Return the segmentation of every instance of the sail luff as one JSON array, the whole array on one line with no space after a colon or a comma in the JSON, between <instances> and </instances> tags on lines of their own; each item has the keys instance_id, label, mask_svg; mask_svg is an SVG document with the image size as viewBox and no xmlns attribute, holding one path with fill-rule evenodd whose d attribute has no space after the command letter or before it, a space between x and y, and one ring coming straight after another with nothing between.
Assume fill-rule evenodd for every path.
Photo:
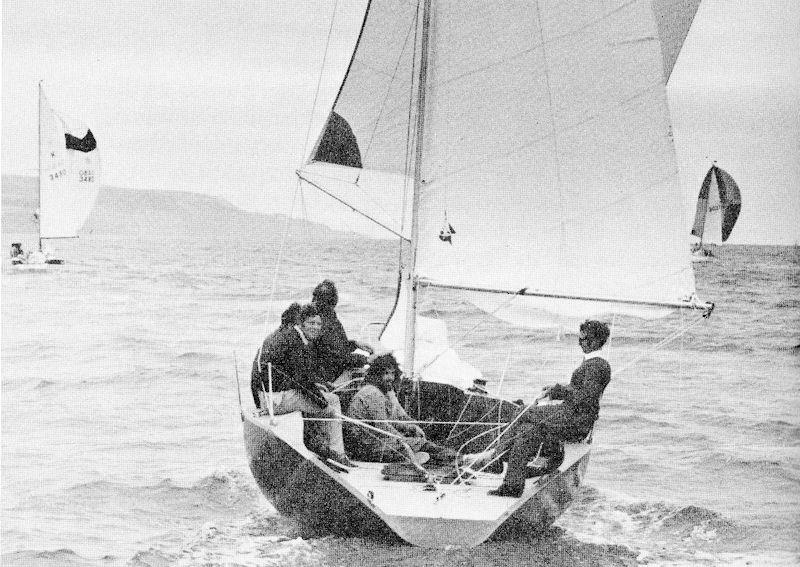
<instances>
[{"instance_id":1,"label":"sail luff","mask_svg":"<svg viewBox=\"0 0 800 567\"><path fill-rule=\"evenodd\" d=\"M38 233L39 231L38 245L40 252L42 249L41 213L42 195L42 165L41 161L42 135L42 81L40 80L38 84L38 197L37 210L39 215L38 222Z\"/></svg>"},{"instance_id":2,"label":"sail luff","mask_svg":"<svg viewBox=\"0 0 800 567\"><path fill-rule=\"evenodd\" d=\"M419 80L417 94L417 114L415 136L414 180L412 203L410 257L405 277L408 282L408 293L405 329L405 353L404 368L413 375L414 365L415 343L415 330L417 314L417 301L418 285L416 271L417 250L419 238L419 219L420 197L422 182L422 164L424 144L425 109L426 96L431 0L424 0L420 50Z\"/></svg>"},{"instance_id":3,"label":"sail luff","mask_svg":"<svg viewBox=\"0 0 800 567\"><path fill-rule=\"evenodd\" d=\"M691 234L699 238L702 245L703 240L706 216L708 208L710 186L715 167L713 164L706 174L702 183L698 198L694 222Z\"/></svg>"}]
</instances>

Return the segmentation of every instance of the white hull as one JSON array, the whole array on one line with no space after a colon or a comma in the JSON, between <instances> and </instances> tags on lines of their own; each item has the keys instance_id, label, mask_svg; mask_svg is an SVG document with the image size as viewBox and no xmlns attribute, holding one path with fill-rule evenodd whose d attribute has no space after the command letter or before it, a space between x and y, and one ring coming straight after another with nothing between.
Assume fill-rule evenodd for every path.
<instances>
[{"instance_id":1,"label":"white hull","mask_svg":"<svg viewBox=\"0 0 800 567\"><path fill-rule=\"evenodd\" d=\"M12 270L18 272L40 272L47 271L51 269L53 265L45 263L34 263L30 264L26 263L12 263Z\"/></svg>"},{"instance_id":2,"label":"white hull","mask_svg":"<svg viewBox=\"0 0 800 567\"><path fill-rule=\"evenodd\" d=\"M294 518L303 526L317 532L360 536L397 537L414 545L433 548L472 547L495 535L521 530L528 533L550 525L574 498L588 463L590 446L584 443L567 445L565 459L558 473L528 480L522 498L489 496L488 491L499 486L503 475L481 473L468 484L437 484L434 491L421 482L400 482L384 480L381 471L383 463L360 463L347 473L336 472L306 448L303 442L302 419L299 413L276 417L273 424L268 417L260 417L253 413L243 414L245 438L251 469L260 488L279 511Z\"/></svg>"},{"instance_id":3,"label":"white hull","mask_svg":"<svg viewBox=\"0 0 800 567\"><path fill-rule=\"evenodd\" d=\"M715 261L716 257L712 255L701 252L692 252L690 257L692 262L706 262Z\"/></svg>"}]
</instances>

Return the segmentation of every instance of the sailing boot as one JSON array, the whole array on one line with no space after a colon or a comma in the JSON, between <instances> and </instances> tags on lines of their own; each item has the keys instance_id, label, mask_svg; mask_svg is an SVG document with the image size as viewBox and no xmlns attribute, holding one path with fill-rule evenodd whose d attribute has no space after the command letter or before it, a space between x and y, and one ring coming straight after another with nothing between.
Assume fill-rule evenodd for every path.
<instances>
[{"instance_id":1,"label":"sailing boot","mask_svg":"<svg viewBox=\"0 0 800 567\"><path fill-rule=\"evenodd\" d=\"M488 492L489 495L514 497L520 497L525 489L525 484L527 468L527 455L525 451L521 451L517 446L512 451L508 463L508 468L503 481L497 489Z\"/></svg>"}]
</instances>

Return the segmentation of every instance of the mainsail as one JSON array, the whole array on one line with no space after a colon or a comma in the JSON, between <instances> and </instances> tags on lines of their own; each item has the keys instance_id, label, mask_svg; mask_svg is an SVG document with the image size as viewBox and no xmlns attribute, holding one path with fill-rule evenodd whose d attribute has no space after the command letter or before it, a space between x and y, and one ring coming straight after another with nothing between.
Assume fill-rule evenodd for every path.
<instances>
[{"instance_id":1,"label":"mainsail","mask_svg":"<svg viewBox=\"0 0 800 567\"><path fill-rule=\"evenodd\" d=\"M363 168L387 171L411 181L415 153L419 150L416 219L418 236L411 235L417 256L408 281L466 290L476 305L503 319L527 326L616 313L645 317L662 316L676 306L690 305L695 294L694 272L685 252L685 225L680 216L681 195L664 86L697 7L698 1L645 0L604 3L587 0L559 3L521 1L493 3L475 0L431 2L427 27L422 30L423 10L408 2L370 2L359 40L327 125L307 165L299 172L301 178L321 165L348 170L357 151ZM420 149L413 144L419 139L417 108L424 100L424 137ZM403 310L402 299L385 332L391 332Z\"/></svg>"},{"instance_id":2,"label":"mainsail","mask_svg":"<svg viewBox=\"0 0 800 567\"><path fill-rule=\"evenodd\" d=\"M98 158L95 139L90 129L82 133L80 137L70 132L63 120L52 108L40 88L40 185L39 226L41 239L76 237L91 211L98 194L99 184Z\"/></svg>"},{"instance_id":3,"label":"mainsail","mask_svg":"<svg viewBox=\"0 0 800 567\"><path fill-rule=\"evenodd\" d=\"M703 179L698 197L697 208L691 234L699 238L701 242L717 244L724 242L729 238L741 210L741 194L738 186L731 176L724 170L713 164Z\"/></svg>"}]
</instances>

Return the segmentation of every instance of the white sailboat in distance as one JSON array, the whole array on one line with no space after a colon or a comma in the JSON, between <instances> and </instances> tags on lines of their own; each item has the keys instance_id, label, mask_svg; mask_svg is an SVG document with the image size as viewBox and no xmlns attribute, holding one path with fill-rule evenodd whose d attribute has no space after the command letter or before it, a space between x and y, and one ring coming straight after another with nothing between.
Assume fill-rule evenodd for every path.
<instances>
[{"instance_id":1,"label":"white sailboat in distance","mask_svg":"<svg viewBox=\"0 0 800 567\"><path fill-rule=\"evenodd\" d=\"M402 251L397 301L380 339L385 347L394 351L415 386L408 410L432 440L462 452L485 450L520 408L502 395L464 387L464 375L483 386L479 371L459 362L443 324L417 315L418 295L442 290L462 295L492 316L518 326L569 325L588 318L661 318L681 309L700 322L713 306L696 298L693 268L686 253L685 225L674 212L683 208L664 88L699 2L666 0L542 2L485 2L481 0L399 2L373 0L368 4L355 50L326 124L298 177L372 218L386 219L369 210L369 191L406 191L411 205L410 226L381 224L397 236ZM354 535L391 534L415 545L430 547L473 546L516 527L534 529L551 524L576 495L588 466L592 437L566 445L563 462L554 473L528 479L521 498L489 496L503 478L491 472L442 474L432 473L417 483L384 477L382 464L361 462L347 473L318 458L303 444L303 417L298 413L271 417L243 405L244 436L251 470L260 488L277 509L310 530ZM364 186L373 170L397 181L397 187ZM497 340L497 357L504 357L508 346ZM352 392L342 391L342 408Z\"/></svg>"},{"instance_id":2,"label":"white sailboat in distance","mask_svg":"<svg viewBox=\"0 0 800 567\"><path fill-rule=\"evenodd\" d=\"M12 243L11 261L16 269L40 269L53 264L63 264L63 259L53 254L46 243L56 239L78 238L78 231L82 228L96 201L100 185L97 143L91 130L87 129L81 137L75 136L52 107L44 94L41 83L39 87L39 161L38 206L35 215L39 228L38 249L25 253L21 248L21 243Z\"/></svg>"}]
</instances>

